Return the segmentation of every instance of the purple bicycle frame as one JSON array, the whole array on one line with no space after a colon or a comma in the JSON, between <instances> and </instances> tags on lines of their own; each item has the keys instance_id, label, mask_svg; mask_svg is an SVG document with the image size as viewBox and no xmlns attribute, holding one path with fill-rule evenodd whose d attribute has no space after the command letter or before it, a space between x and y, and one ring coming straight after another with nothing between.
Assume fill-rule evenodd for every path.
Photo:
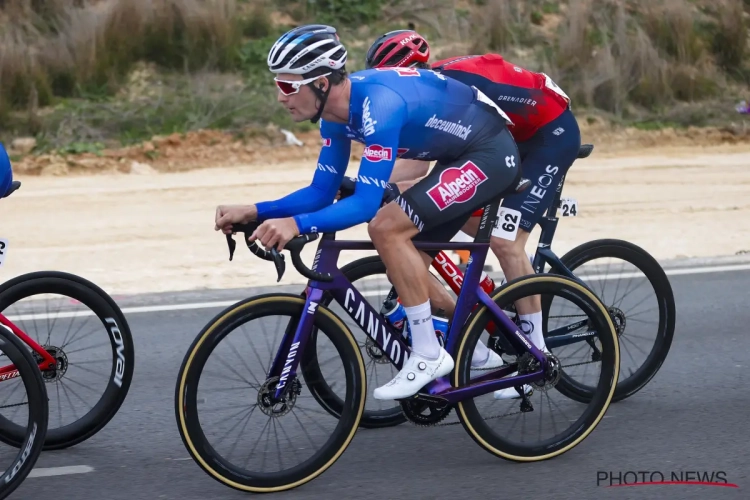
<instances>
[{"instance_id":1,"label":"purple bicycle frame","mask_svg":"<svg viewBox=\"0 0 750 500\"><path fill-rule=\"evenodd\" d=\"M314 323L314 314L324 294L327 290L372 340L396 368L400 370L411 352L404 340L375 309L371 306L338 268L337 263L341 250L375 250L372 241L338 240L322 237L319 243L312 270L324 274L330 274L334 279L330 282L310 280L305 292L306 300L303 314L298 322L291 321L269 371L268 377L279 376L279 381L275 393L275 398L280 398L288 381L295 379L300 353L304 351ZM471 380L469 384L458 388L453 387L448 376L432 381L424 388L428 394L443 398L452 404L493 391L515 386L521 386L543 378L546 365L546 356L524 337L516 325L500 308L480 286L479 281L489 247L489 243L463 242L430 242L414 241L414 246L420 250L470 250L469 263L446 338L446 350L455 359L460 333L475 304L479 301L486 306L498 325L497 333L507 337L514 335L520 344L539 361L541 368L535 372L498 380L497 376L506 376L518 369L513 363Z\"/></svg>"}]
</instances>

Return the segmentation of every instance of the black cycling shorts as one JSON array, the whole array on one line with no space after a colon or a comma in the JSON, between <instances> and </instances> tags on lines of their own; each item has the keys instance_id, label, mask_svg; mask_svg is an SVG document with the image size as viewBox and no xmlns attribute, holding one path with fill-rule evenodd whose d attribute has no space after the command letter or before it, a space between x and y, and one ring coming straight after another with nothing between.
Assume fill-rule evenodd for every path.
<instances>
[{"instance_id":1,"label":"black cycling shorts","mask_svg":"<svg viewBox=\"0 0 750 500\"><path fill-rule=\"evenodd\" d=\"M521 157L524 176L532 181L532 187L521 193L508 195L502 202L503 207L518 210L521 214L520 229L530 233L549 207L555 194L559 188L562 178L577 158L581 142L580 131L576 119L570 110L566 110L562 115L539 129L530 139L517 144Z\"/></svg>"},{"instance_id":2,"label":"black cycling shorts","mask_svg":"<svg viewBox=\"0 0 750 500\"><path fill-rule=\"evenodd\" d=\"M429 174L404 192L394 200L409 217L420 232L412 240L448 242L463 226L475 210L501 198L506 194L514 191L521 177L521 163L518 149L507 127L503 126L485 140L471 147L455 160L448 163L437 163Z\"/></svg>"}]
</instances>

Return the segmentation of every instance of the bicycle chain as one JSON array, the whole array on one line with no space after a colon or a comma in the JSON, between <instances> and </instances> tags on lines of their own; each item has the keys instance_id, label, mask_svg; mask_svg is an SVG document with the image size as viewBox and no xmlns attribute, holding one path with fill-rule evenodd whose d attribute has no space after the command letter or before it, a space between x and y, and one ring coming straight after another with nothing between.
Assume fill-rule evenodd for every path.
<instances>
[{"instance_id":1,"label":"bicycle chain","mask_svg":"<svg viewBox=\"0 0 750 500\"><path fill-rule=\"evenodd\" d=\"M417 427L428 428L437 427L458 425L461 423L460 421L456 422L441 423L429 424L423 424L417 423L407 419L408 422ZM520 410L515 412L509 412L501 415L497 415L490 417L484 420L490 420L498 418L522 413Z\"/></svg>"},{"instance_id":2,"label":"bicycle chain","mask_svg":"<svg viewBox=\"0 0 750 500\"><path fill-rule=\"evenodd\" d=\"M443 423L427 424L423 424L417 423L412 421L407 418L408 422L417 427L427 428L457 425L461 423L460 421L456 422ZM484 420L491 420L503 417L515 415L524 413L520 411L516 411L514 412L509 412L504 414L500 414L490 417ZM595 361L588 361L564 366L561 368L578 366L592 363ZM495 370L498 368L480 368L475 371L482 371Z\"/></svg>"},{"instance_id":3,"label":"bicycle chain","mask_svg":"<svg viewBox=\"0 0 750 500\"><path fill-rule=\"evenodd\" d=\"M9 405L0 406L0 408L9 408L13 407L22 406L28 405L27 401L26 403L21 403Z\"/></svg>"}]
</instances>

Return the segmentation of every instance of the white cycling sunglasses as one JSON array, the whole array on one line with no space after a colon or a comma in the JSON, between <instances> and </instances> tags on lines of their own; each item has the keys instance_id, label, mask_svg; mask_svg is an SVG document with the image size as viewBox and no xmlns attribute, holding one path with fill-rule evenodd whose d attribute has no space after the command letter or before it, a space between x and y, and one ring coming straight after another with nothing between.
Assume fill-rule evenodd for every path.
<instances>
[{"instance_id":1,"label":"white cycling sunglasses","mask_svg":"<svg viewBox=\"0 0 750 500\"><path fill-rule=\"evenodd\" d=\"M287 80L281 80L277 77L274 78L276 85L282 93L286 96L294 95L299 92L300 88L304 85L311 83L321 77L326 76L331 74L331 72L320 75L314 77L302 80L289 81Z\"/></svg>"}]
</instances>

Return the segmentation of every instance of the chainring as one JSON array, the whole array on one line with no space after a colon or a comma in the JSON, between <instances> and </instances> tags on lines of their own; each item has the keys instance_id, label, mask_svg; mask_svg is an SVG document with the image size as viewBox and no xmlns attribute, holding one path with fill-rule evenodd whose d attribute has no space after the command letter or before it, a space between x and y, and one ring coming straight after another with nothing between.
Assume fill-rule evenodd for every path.
<instances>
[{"instance_id":1,"label":"chainring","mask_svg":"<svg viewBox=\"0 0 750 500\"><path fill-rule=\"evenodd\" d=\"M415 425L427 427L435 425L443 421L451 412L453 405L447 404L441 404L413 399L399 400L404 416Z\"/></svg>"}]
</instances>

